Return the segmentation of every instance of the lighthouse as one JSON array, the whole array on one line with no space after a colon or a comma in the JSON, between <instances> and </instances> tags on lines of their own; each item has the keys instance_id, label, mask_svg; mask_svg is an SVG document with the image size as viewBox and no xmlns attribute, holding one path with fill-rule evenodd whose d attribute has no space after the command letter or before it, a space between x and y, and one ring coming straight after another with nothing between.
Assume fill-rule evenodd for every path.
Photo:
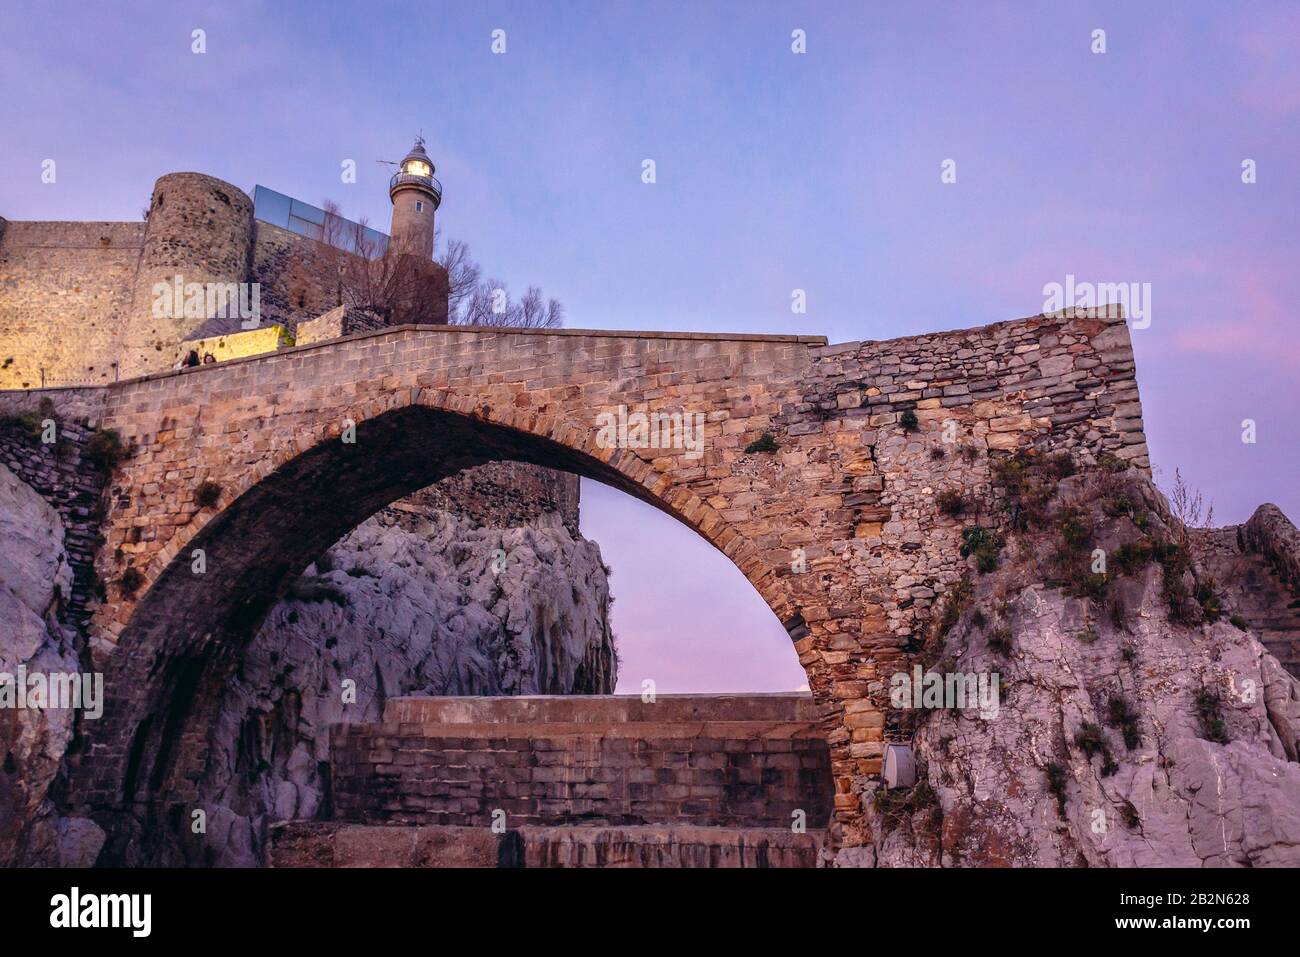
<instances>
[{"instance_id":1,"label":"lighthouse","mask_svg":"<svg viewBox=\"0 0 1300 957\"><path fill-rule=\"evenodd\" d=\"M413 147L400 163L398 170L390 179L389 194L393 206L390 229L391 241L400 253L416 256L424 260L430 260L433 254L435 213L441 202L442 185L434 176L435 167L425 149L423 138L417 137Z\"/></svg>"}]
</instances>

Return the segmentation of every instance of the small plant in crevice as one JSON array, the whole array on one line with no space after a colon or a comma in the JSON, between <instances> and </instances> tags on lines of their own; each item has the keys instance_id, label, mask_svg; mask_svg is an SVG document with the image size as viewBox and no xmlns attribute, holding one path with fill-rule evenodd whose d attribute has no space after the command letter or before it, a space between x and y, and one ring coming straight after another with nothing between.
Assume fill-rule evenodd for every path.
<instances>
[{"instance_id":1,"label":"small plant in crevice","mask_svg":"<svg viewBox=\"0 0 1300 957\"><path fill-rule=\"evenodd\" d=\"M1089 626L1077 632L1075 636L1077 640L1084 644L1091 645L1098 641L1100 636L1094 627Z\"/></svg>"},{"instance_id":2,"label":"small plant in crevice","mask_svg":"<svg viewBox=\"0 0 1300 957\"><path fill-rule=\"evenodd\" d=\"M1110 452L1104 452L1097 456L1097 466L1104 472L1114 474L1118 474L1127 471L1129 467L1127 462Z\"/></svg>"},{"instance_id":3,"label":"small plant in crevice","mask_svg":"<svg viewBox=\"0 0 1300 957\"><path fill-rule=\"evenodd\" d=\"M1110 565L1123 575L1132 576L1154 560L1155 544L1144 539L1135 543L1123 543L1111 552L1109 558Z\"/></svg>"},{"instance_id":4,"label":"small plant in crevice","mask_svg":"<svg viewBox=\"0 0 1300 957\"><path fill-rule=\"evenodd\" d=\"M1073 472L1073 464L1068 456L1044 456L1023 450L1009 457L999 459L992 464L992 480L1005 494L1004 506L1008 512L1011 526L1017 530L1024 531L1045 525L1049 516L1049 504L1056 492L1061 478Z\"/></svg>"},{"instance_id":5,"label":"small plant in crevice","mask_svg":"<svg viewBox=\"0 0 1300 957\"><path fill-rule=\"evenodd\" d=\"M874 792L874 800L886 831L892 831L911 819L912 815L923 810L940 810L938 798L927 778L918 773L918 781L913 787L905 789L880 789ZM933 825L933 814L930 823Z\"/></svg>"},{"instance_id":6,"label":"small plant in crevice","mask_svg":"<svg viewBox=\"0 0 1300 957\"><path fill-rule=\"evenodd\" d=\"M983 609L977 608L971 613L971 625L978 630L983 630L987 624L987 619Z\"/></svg>"},{"instance_id":7,"label":"small plant in crevice","mask_svg":"<svg viewBox=\"0 0 1300 957\"><path fill-rule=\"evenodd\" d=\"M1230 623L1240 631L1249 631L1249 626L1246 620L1239 614L1234 614L1229 618Z\"/></svg>"},{"instance_id":8,"label":"small plant in crevice","mask_svg":"<svg viewBox=\"0 0 1300 957\"><path fill-rule=\"evenodd\" d=\"M1094 757L1099 755L1103 758L1100 773L1103 777L1111 776L1118 771L1118 766L1113 759L1104 732L1100 726L1091 722L1084 722L1076 734L1074 741L1075 745L1081 749L1090 761Z\"/></svg>"},{"instance_id":9,"label":"small plant in crevice","mask_svg":"<svg viewBox=\"0 0 1300 957\"><path fill-rule=\"evenodd\" d=\"M746 454L763 453L769 453L777 451L779 447L771 433L765 431L758 439L748 444L744 450Z\"/></svg>"},{"instance_id":10,"label":"small plant in crevice","mask_svg":"<svg viewBox=\"0 0 1300 957\"><path fill-rule=\"evenodd\" d=\"M52 400L48 397L43 397L38 404L38 408L14 414L0 415L0 428L10 428L22 432L29 441L40 443L44 432L46 420L54 421L56 433L61 435L62 430L59 426L59 418Z\"/></svg>"},{"instance_id":11,"label":"small plant in crevice","mask_svg":"<svg viewBox=\"0 0 1300 957\"><path fill-rule=\"evenodd\" d=\"M1218 621L1223 613L1222 599L1217 590L1217 584L1213 578L1207 576L1199 581L1195 590L1193 596L1201 607L1205 621L1212 623Z\"/></svg>"},{"instance_id":12,"label":"small plant in crevice","mask_svg":"<svg viewBox=\"0 0 1300 957\"><path fill-rule=\"evenodd\" d=\"M1121 649L1121 657L1126 663L1131 664L1136 661L1137 655L1136 648L1130 644L1125 644Z\"/></svg>"},{"instance_id":13,"label":"small plant in crevice","mask_svg":"<svg viewBox=\"0 0 1300 957\"><path fill-rule=\"evenodd\" d=\"M119 581L119 588L123 596L128 597L133 597L144 582L144 576L139 570L133 566L128 566L124 571Z\"/></svg>"},{"instance_id":14,"label":"small plant in crevice","mask_svg":"<svg viewBox=\"0 0 1300 957\"><path fill-rule=\"evenodd\" d=\"M974 587L969 572L965 572L948 593L942 605L942 610L933 620L933 624L922 649L920 661L924 664L930 664L937 660L941 653L945 639L958 622L962 614L972 601L974 596Z\"/></svg>"},{"instance_id":15,"label":"small plant in crevice","mask_svg":"<svg viewBox=\"0 0 1300 957\"><path fill-rule=\"evenodd\" d=\"M1136 829L1140 826L1141 821L1136 807L1130 802L1126 800L1120 806L1119 812L1120 817L1126 827L1131 830Z\"/></svg>"},{"instance_id":16,"label":"small plant in crevice","mask_svg":"<svg viewBox=\"0 0 1300 957\"><path fill-rule=\"evenodd\" d=\"M984 574L998 569L1001 551L1004 545L1003 537L992 529L979 526L971 526L962 530L962 544L959 551L963 558L974 557L977 570Z\"/></svg>"},{"instance_id":17,"label":"small plant in crevice","mask_svg":"<svg viewBox=\"0 0 1300 957\"><path fill-rule=\"evenodd\" d=\"M351 601L344 592L327 580L318 576L300 575L289 587L287 595L288 600L307 603L328 601L340 607L347 607Z\"/></svg>"},{"instance_id":18,"label":"small plant in crevice","mask_svg":"<svg viewBox=\"0 0 1300 957\"><path fill-rule=\"evenodd\" d=\"M914 410L908 409L903 412L900 416L899 422L900 426L905 432L912 433L918 432L920 427L918 418Z\"/></svg>"},{"instance_id":19,"label":"small plant in crevice","mask_svg":"<svg viewBox=\"0 0 1300 957\"><path fill-rule=\"evenodd\" d=\"M209 508L215 506L219 500L222 488L218 483L210 481L204 481L196 488L195 499L196 505L200 508Z\"/></svg>"},{"instance_id":20,"label":"small plant in crevice","mask_svg":"<svg viewBox=\"0 0 1300 957\"><path fill-rule=\"evenodd\" d=\"M1071 570L1076 573L1062 583L1064 592L1071 597L1100 600L1104 597L1110 579L1106 574L1080 570L1083 563L1071 565Z\"/></svg>"},{"instance_id":21,"label":"small plant in crevice","mask_svg":"<svg viewBox=\"0 0 1300 957\"><path fill-rule=\"evenodd\" d=\"M1168 618L1173 624L1188 625L1200 624L1205 618L1205 611L1197 600L1193 590L1187 583L1192 567L1192 559L1189 547L1184 542L1157 542L1152 544L1151 557L1160 564L1162 571L1162 585L1161 594L1168 608Z\"/></svg>"},{"instance_id":22,"label":"small plant in crevice","mask_svg":"<svg viewBox=\"0 0 1300 957\"><path fill-rule=\"evenodd\" d=\"M1060 524L1059 530L1064 549L1072 552L1082 549L1091 539L1093 532L1092 524L1086 512L1080 505L1070 505L1062 508L1058 514Z\"/></svg>"},{"instance_id":23,"label":"small plant in crevice","mask_svg":"<svg viewBox=\"0 0 1300 957\"><path fill-rule=\"evenodd\" d=\"M1112 694L1108 700L1107 711L1107 724L1120 730L1127 750L1134 750L1140 743L1140 734L1139 715L1127 698L1117 694Z\"/></svg>"},{"instance_id":24,"label":"small plant in crevice","mask_svg":"<svg viewBox=\"0 0 1300 957\"><path fill-rule=\"evenodd\" d=\"M1222 703L1219 693L1211 689L1203 687L1197 691L1195 699L1196 713L1203 738L1215 743L1226 744L1229 740L1222 709Z\"/></svg>"},{"instance_id":25,"label":"small plant in crevice","mask_svg":"<svg viewBox=\"0 0 1300 957\"><path fill-rule=\"evenodd\" d=\"M1100 600L1104 595L1111 579L1106 573L1094 571L1091 545L1094 532L1091 518L1085 509L1078 505L1069 505L1059 509L1054 516L1059 537L1052 560L1053 576L1051 581L1059 585L1066 594L1072 597Z\"/></svg>"},{"instance_id":26,"label":"small plant in crevice","mask_svg":"<svg viewBox=\"0 0 1300 957\"><path fill-rule=\"evenodd\" d=\"M119 463L129 455L129 450L122 442L117 430L100 428L95 430L86 444L82 457L93 465L107 472L111 472Z\"/></svg>"},{"instance_id":27,"label":"small plant in crevice","mask_svg":"<svg viewBox=\"0 0 1300 957\"><path fill-rule=\"evenodd\" d=\"M967 464L972 464L978 459L980 452L979 448L973 444L969 443L965 443L960 446L960 455Z\"/></svg>"},{"instance_id":28,"label":"small plant in crevice","mask_svg":"<svg viewBox=\"0 0 1300 957\"><path fill-rule=\"evenodd\" d=\"M1044 767L1049 790L1055 798L1057 805L1059 818L1065 820L1066 786L1068 778L1066 769L1061 763L1051 762Z\"/></svg>"},{"instance_id":29,"label":"small plant in crevice","mask_svg":"<svg viewBox=\"0 0 1300 957\"><path fill-rule=\"evenodd\" d=\"M931 460L936 461L940 461L946 459L946 453L942 446L935 445L931 447L929 454Z\"/></svg>"},{"instance_id":30,"label":"small plant in crevice","mask_svg":"<svg viewBox=\"0 0 1300 957\"><path fill-rule=\"evenodd\" d=\"M974 592L973 583L967 573L960 579L950 592L942 614L937 622L937 632L940 638L945 637L957 621L965 608L973 598Z\"/></svg>"},{"instance_id":31,"label":"small plant in crevice","mask_svg":"<svg viewBox=\"0 0 1300 957\"><path fill-rule=\"evenodd\" d=\"M1057 452L1043 457L1043 463L1049 474L1059 480L1073 476L1077 471L1077 467L1072 457L1066 452Z\"/></svg>"},{"instance_id":32,"label":"small plant in crevice","mask_svg":"<svg viewBox=\"0 0 1300 957\"><path fill-rule=\"evenodd\" d=\"M1101 505L1103 513L1109 517L1114 518L1127 515L1131 516L1134 512L1134 506L1127 494L1122 492L1104 498Z\"/></svg>"},{"instance_id":33,"label":"small plant in crevice","mask_svg":"<svg viewBox=\"0 0 1300 957\"><path fill-rule=\"evenodd\" d=\"M990 631L987 640L987 645L990 651L1002 657L1007 657L1013 649L1013 641L1010 629L1004 625Z\"/></svg>"},{"instance_id":34,"label":"small plant in crevice","mask_svg":"<svg viewBox=\"0 0 1300 957\"><path fill-rule=\"evenodd\" d=\"M960 516L965 510L967 504L964 496L960 490L954 489L946 489L941 491L935 496L936 506L942 514L952 517Z\"/></svg>"}]
</instances>

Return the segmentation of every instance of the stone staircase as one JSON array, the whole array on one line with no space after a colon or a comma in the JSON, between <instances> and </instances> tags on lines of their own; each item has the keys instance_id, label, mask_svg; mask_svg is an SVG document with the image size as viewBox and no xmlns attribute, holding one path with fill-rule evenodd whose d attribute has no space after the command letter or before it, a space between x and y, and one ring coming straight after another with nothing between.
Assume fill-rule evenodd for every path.
<instances>
[{"instance_id":1,"label":"stone staircase","mask_svg":"<svg viewBox=\"0 0 1300 957\"><path fill-rule=\"evenodd\" d=\"M1226 602L1228 613L1242 617L1264 646L1294 676L1300 679L1300 535L1276 506L1264 505L1245 525L1196 531L1196 548L1201 566L1215 581Z\"/></svg>"},{"instance_id":2,"label":"stone staircase","mask_svg":"<svg viewBox=\"0 0 1300 957\"><path fill-rule=\"evenodd\" d=\"M331 735L331 799L334 821L288 822L271 829L271 866L538 867L811 867L817 864L834 798L829 751L810 695L661 695L651 703L634 696L583 696L403 698L388 701L380 724L334 726Z\"/></svg>"}]
</instances>

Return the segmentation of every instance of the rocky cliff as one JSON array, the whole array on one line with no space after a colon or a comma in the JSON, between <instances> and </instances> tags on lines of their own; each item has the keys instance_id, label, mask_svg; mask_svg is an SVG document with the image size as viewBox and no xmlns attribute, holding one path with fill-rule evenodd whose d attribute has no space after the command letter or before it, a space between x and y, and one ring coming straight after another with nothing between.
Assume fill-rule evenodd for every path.
<instances>
[{"instance_id":1,"label":"rocky cliff","mask_svg":"<svg viewBox=\"0 0 1300 957\"><path fill-rule=\"evenodd\" d=\"M838 864L891 866L1295 866L1300 863L1300 685L1266 649L1238 606L1243 592L1234 581L1215 581L1202 542L1173 517L1163 496L1138 473L1099 469L1075 476L1069 460L1017 457L994 470L1000 482L997 504L984 515L968 503L964 539L971 570L946 598L920 660L926 672L998 679L998 700L961 699L959 688L906 711L919 768L916 787L889 790L865 781L860 795L872 817L873 845L841 851Z\"/></svg>"},{"instance_id":2,"label":"rocky cliff","mask_svg":"<svg viewBox=\"0 0 1300 957\"><path fill-rule=\"evenodd\" d=\"M611 693L615 679L613 638L608 619L609 588L597 545L572 535L559 512L544 513L521 525L487 526L461 514L432 507L418 498L380 512L336 545L301 576L288 598L275 608L246 653L239 675L226 691L214 735L204 795L209 814L208 864L262 863L266 825L273 821L319 817L328 789L328 731L330 724L378 722L387 697L413 694L480 695Z\"/></svg>"},{"instance_id":3,"label":"rocky cliff","mask_svg":"<svg viewBox=\"0 0 1300 957\"><path fill-rule=\"evenodd\" d=\"M89 820L65 821L58 816L48 794L59 774L65 750L82 715L74 709L18 706L39 703L28 694L35 688L22 678L28 675L78 674L82 671L77 630L63 623L73 578L59 514L35 491L0 463L0 613L0 673L10 677L0 689L0 849L0 866L29 859L57 865L85 866L93 862L104 840L103 832Z\"/></svg>"}]
</instances>

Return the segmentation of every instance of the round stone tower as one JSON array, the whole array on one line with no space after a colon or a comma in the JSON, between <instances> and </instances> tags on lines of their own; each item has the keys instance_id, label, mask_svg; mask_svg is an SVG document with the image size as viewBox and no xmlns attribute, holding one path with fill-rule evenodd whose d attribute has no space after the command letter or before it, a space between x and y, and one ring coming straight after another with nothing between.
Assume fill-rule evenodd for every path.
<instances>
[{"instance_id":1,"label":"round stone tower","mask_svg":"<svg viewBox=\"0 0 1300 957\"><path fill-rule=\"evenodd\" d=\"M442 186L434 176L435 168L425 149L423 139L417 136L414 147L401 162L399 168L390 181L389 192L393 207L389 236L397 251L427 260L432 258L434 242L434 215L441 202Z\"/></svg>"},{"instance_id":2,"label":"round stone tower","mask_svg":"<svg viewBox=\"0 0 1300 957\"><path fill-rule=\"evenodd\" d=\"M143 248L133 290L132 307L127 322L119 373L124 378L168 369L174 364L178 344L211 317L206 309L196 309L192 295L199 287L219 293L229 293L229 285L248 282L253 231L253 208L251 199L239 188L210 176L189 172L168 174L156 181L151 200Z\"/></svg>"}]
</instances>

